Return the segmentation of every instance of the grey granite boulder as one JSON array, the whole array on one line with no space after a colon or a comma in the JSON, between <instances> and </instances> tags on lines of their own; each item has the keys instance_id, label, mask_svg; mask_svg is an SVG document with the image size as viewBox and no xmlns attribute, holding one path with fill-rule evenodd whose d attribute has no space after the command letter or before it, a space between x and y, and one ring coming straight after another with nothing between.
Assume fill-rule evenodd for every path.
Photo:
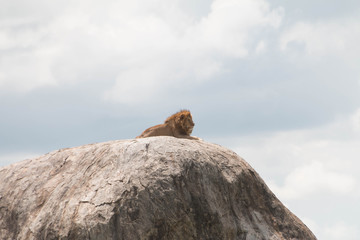
<instances>
[{"instance_id":1,"label":"grey granite boulder","mask_svg":"<svg viewBox=\"0 0 360 240\"><path fill-rule=\"evenodd\" d=\"M126 240L147 239L182 239L186 240L213 239L302 239L310 240L316 238L308 228L278 200L251 166L232 151L217 145L205 142L169 137L152 137L141 139L105 142L55 151L37 158L24 161L0 168L0 239L122 239Z\"/></svg>"}]
</instances>

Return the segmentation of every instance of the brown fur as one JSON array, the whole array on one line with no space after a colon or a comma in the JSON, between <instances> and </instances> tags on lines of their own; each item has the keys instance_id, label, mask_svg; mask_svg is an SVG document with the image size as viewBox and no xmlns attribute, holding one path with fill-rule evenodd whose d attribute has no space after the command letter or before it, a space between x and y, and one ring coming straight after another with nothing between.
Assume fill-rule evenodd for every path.
<instances>
[{"instance_id":1,"label":"brown fur","mask_svg":"<svg viewBox=\"0 0 360 240\"><path fill-rule=\"evenodd\" d=\"M135 138L143 138L155 136L171 136L179 138L185 138L190 139L199 140L199 138L191 136L190 135L193 129L194 125L190 111L186 110L182 110L167 118L164 123L149 128L144 131L141 135Z\"/></svg>"}]
</instances>

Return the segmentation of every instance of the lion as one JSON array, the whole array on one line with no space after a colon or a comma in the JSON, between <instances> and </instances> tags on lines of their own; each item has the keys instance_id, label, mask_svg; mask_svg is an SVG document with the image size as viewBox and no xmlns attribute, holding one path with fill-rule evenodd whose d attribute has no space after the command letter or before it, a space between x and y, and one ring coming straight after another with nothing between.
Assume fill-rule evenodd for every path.
<instances>
[{"instance_id":1,"label":"lion","mask_svg":"<svg viewBox=\"0 0 360 240\"><path fill-rule=\"evenodd\" d=\"M157 136L172 136L178 138L183 138L195 140L200 140L200 138L193 136L189 136L192 132L194 125L195 125L192 119L192 116L189 110L182 110L167 118L164 123L151 127L147 129L140 135L135 138L143 138Z\"/></svg>"}]
</instances>

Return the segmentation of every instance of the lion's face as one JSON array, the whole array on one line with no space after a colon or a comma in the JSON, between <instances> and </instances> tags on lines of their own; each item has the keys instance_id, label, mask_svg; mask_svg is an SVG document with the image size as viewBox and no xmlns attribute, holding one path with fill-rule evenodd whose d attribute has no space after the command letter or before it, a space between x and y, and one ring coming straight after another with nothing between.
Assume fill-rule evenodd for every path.
<instances>
[{"instance_id":1,"label":"lion's face","mask_svg":"<svg viewBox=\"0 0 360 240\"><path fill-rule=\"evenodd\" d=\"M193 129L195 124L194 123L192 119L191 113L190 112L186 112L180 116L180 122L182 129L187 133L185 134L190 135Z\"/></svg>"}]
</instances>

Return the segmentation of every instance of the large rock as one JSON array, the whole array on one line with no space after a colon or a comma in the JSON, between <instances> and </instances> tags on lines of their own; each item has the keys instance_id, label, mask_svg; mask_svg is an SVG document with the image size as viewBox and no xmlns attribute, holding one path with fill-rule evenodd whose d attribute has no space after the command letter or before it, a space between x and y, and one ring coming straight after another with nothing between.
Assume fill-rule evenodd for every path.
<instances>
[{"instance_id":1,"label":"large rock","mask_svg":"<svg viewBox=\"0 0 360 240\"><path fill-rule=\"evenodd\" d=\"M278 200L255 171L244 160L228 149L202 141L198 141L168 137L154 137L142 139L106 142L59 150L34 159L23 161L0 169L0 239L133 239L226 239L316 239L309 229Z\"/></svg>"}]
</instances>

